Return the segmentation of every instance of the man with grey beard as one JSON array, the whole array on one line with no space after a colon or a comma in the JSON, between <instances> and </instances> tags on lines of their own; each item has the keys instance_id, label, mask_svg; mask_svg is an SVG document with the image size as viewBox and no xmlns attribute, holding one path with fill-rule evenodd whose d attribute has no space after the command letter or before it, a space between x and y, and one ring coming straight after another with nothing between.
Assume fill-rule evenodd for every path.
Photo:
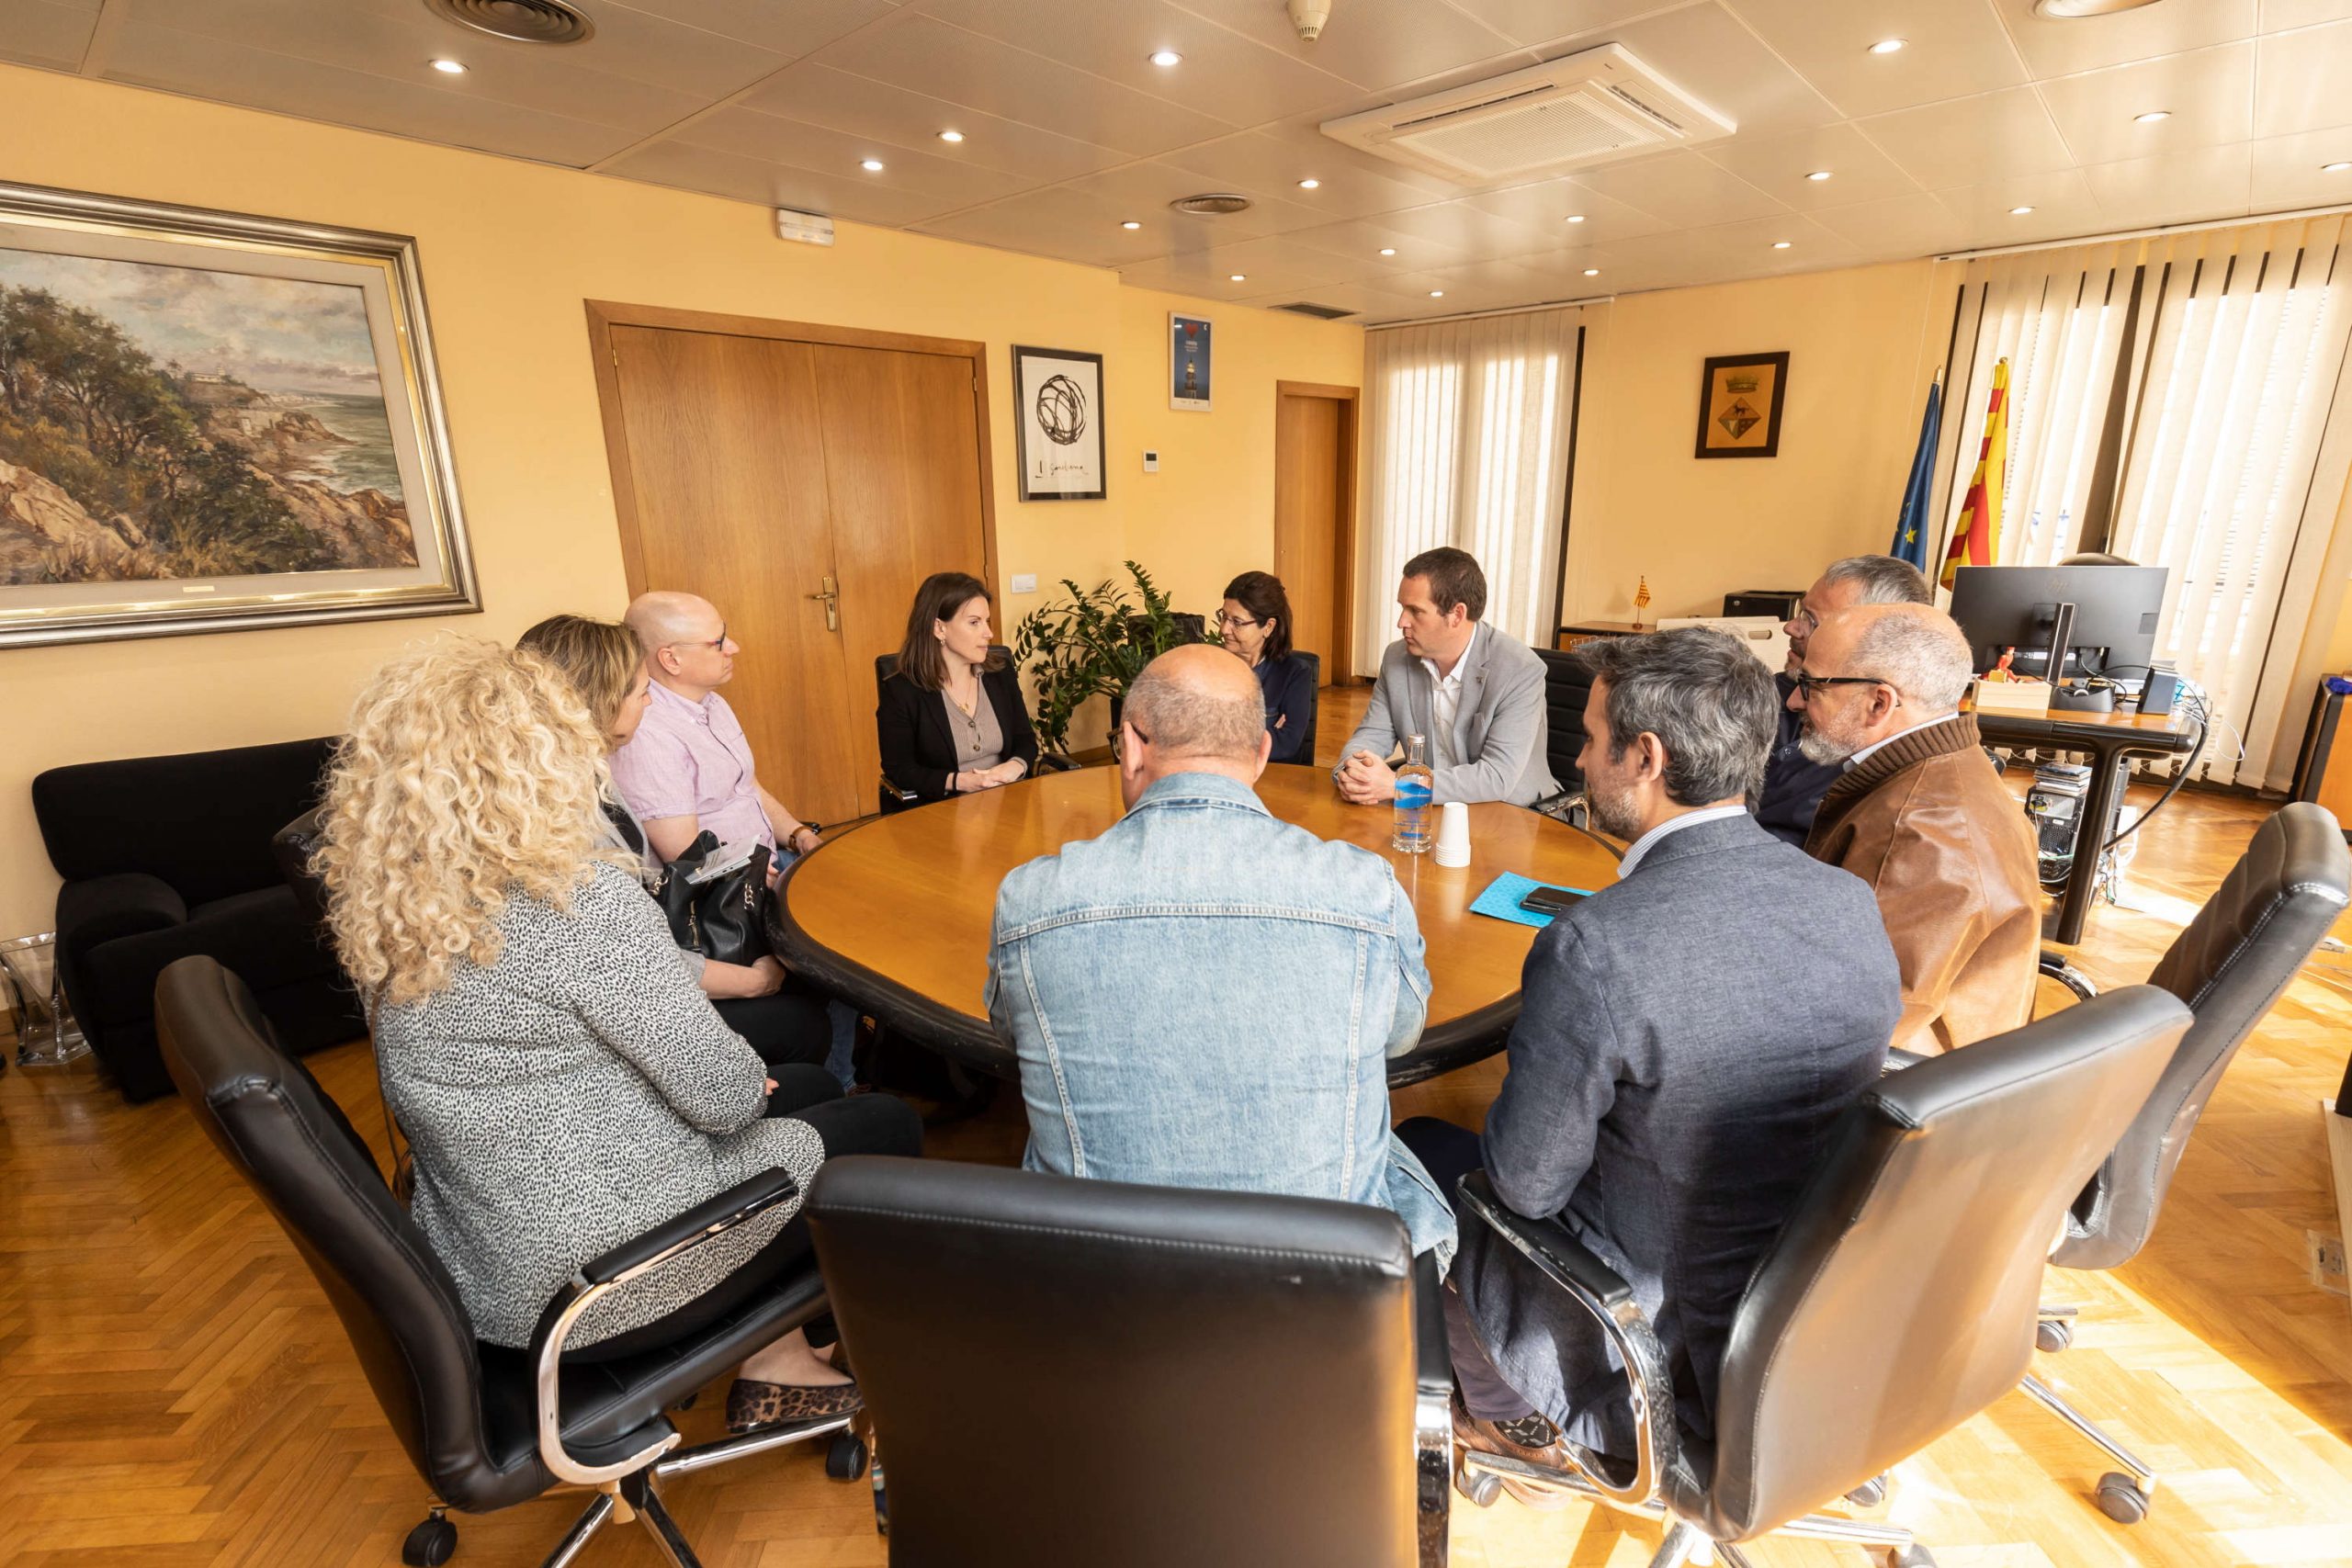
<instances>
[{"instance_id":1,"label":"man with grey beard","mask_svg":"<svg viewBox=\"0 0 2352 1568\"><path fill-rule=\"evenodd\" d=\"M1900 1005L1895 961L1866 886L1766 832L1745 809L1775 738L1777 699L1771 674L1734 637L1695 628L1589 644L1577 651L1595 671L1580 759L1596 828L1630 841L1615 884L1572 906L1536 937L1523 969L1521 1011L1508 1041L1508 1074L1480 1135L1435 1119L1410 1120L1396 1131L1450 1195L1461 1175L1483 1164L1501 1201L1524 1215L1557 1218L1632 1285L1675 1370L1676 1416L1685 1433L1710 1438L1720 1370L1733 1315L1750 1272L1823 1156L1830 1125L1851 1097L1878 1077ZM1464 1229L1446 1309L1461 1398L1455 1430L1465 1445L1523 1458L1549 1458L1559 1429L1607 1455L1633 1456L1634 1419L1626 1386L1600 1332L1576 1303L1482 1226ZM1504 1482L1536 1506L1566 1496Z\"/></svg>"},{"instance_id":2,"label":"man with grey beard","mask_svg":"<svg viewBox=\"0 0 2352 1568\"><path fill-rule=\"evenodd\" d=\"M1804 847L1814 858L1851 871L1871 886L1902 969L1904 1014L1892 1043L1899 1049L1929 1055L2006 1032L2028 1021L2034 993L2042 908L2033 830L1984 750L1973 716L1957 711L1973 678L1971 646L1948 614L1921 604L1859 606L1827 616L1813 634L1787 705L1803 716L1801 747L1808 760L1845 769L1824 796Z\"/></svg>"}]
</instances>

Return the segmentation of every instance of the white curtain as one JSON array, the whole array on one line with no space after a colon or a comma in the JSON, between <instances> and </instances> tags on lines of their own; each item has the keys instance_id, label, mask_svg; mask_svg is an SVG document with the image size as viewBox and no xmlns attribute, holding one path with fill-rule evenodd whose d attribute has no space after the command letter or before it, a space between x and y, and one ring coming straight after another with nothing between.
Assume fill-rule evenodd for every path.
<instances>
[{"instance_id":1,"label":"white curtain","mask_svg":"<svg viewBox=\"0 0 2352 1568\"><path fill-rule=\"evenodd\" d=\"M1551 645L1581 310L1570 308L1370 331L1366 337L1365 539L1357 590L1355 673L1376 674L1382 649L1395 637L1393 595L1402 564L1421 550L1452 544L1477 558L1489 583L1486 621L1536 647Z\"/></svg>"},{"instance_id":2,"label":"white curtain","mask_svg":"<svg viewBox=\"0 0 2352 1568\"><path fill-rule=\"evenodd\" d=\"M2155 652L2209 690L2216 723L2199 773L2216 781L2284 787L2307 702L2299 659L2344 478L2340 450L2323 464L2323 444L2352 331L2352 255L2345 254L2346 220L2339 214L1974 260L1962 292L1966 389L1947 451L1946 544L1975 459L1995 363L2010 359L2009 454L1998 561L2045 566L2087 547L2171 570ZM2097 478L2114 497L2104 532L2082 536ZM2104 476L2097 459L2103 433L2117 433L2116 461ZM2141 304L2126 342L2126 316L2136 273Z\"/></svg>"}]
</instances>

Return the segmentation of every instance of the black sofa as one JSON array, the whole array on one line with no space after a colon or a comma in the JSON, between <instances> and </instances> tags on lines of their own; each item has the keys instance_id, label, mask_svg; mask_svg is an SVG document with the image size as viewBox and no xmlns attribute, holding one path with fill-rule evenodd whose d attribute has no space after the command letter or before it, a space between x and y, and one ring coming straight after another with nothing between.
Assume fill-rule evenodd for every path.
<instances>
[{"instance_id":1,"label":"black sofa","mask_svg":"<svg viewBox=\"0 0 2352 1568\"><path fill-rule=\"evenodd\" d=\"M157 1045L153 1014L156 977L173 961L193 954L209 955L246 982L286 1047L299 1053L349 1040L366 1032L358 1000L318 931L279 874L272 851L272 836L316 800L334 741L320 739L186 754L79 764L48 770L32 781L32 801L50 859L63 881L56 906L57 961L65 995L92 1047L127 1100L138 1102L174 1092Z\"/></svg>"}]
</instances>

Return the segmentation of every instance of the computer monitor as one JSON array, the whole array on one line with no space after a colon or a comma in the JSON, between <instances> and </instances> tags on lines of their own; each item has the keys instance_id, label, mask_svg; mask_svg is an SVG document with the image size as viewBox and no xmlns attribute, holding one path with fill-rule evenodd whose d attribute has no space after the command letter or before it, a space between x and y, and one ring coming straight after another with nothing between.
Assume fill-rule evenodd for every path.
<instances>
[{"instance_id":1,"label":"computer monitor","mask_svg":"<svg viewBox=\"0 0 2352 1568\"><path fill-rule=\"evenodd\" d=\"M2137 683L2153 657L2169 569L2159 567L2097 565L2068 567L1961 567L1956 573L1951 613L1969 639L1978 672L1991 669L2007 648L2018 649L2012 669L2037 676L2044 674L2058 605L2072 604L2074 616L2060 679L2110 671Z\"/></svg>"}]
</instances>

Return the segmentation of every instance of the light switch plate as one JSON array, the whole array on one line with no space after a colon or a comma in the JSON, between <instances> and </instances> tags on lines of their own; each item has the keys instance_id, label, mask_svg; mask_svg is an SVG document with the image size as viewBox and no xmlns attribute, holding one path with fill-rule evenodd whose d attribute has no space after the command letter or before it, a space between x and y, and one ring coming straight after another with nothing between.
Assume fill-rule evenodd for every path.
<instances>
[{"instance_id":1,"label":"light switch plate","mask_svg":"<svg viewBox=\"0 0 2352 1568\"><path fill-rule=\"evenodd\" d=\"M1025 593L1035 592L1037 586L1037 578L1035 573L1022 573L1013 575L1011 579L1011 592L1016 593Z\"/></svg>"}]
</instances>

